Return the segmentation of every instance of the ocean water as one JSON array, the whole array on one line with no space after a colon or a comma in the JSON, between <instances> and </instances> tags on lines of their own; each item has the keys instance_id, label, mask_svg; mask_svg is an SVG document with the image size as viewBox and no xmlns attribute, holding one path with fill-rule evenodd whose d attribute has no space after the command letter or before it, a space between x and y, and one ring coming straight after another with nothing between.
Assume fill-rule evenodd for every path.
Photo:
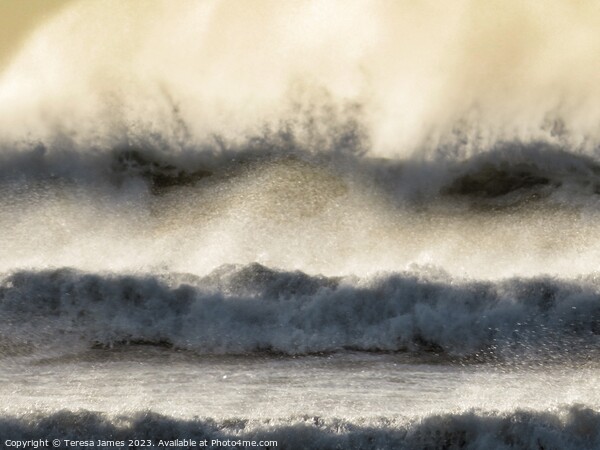
<instances>
[{"instance_id":1,"label":"ocean water","mask_svg":"<svg viewBox=\"0 0 600 450\"><path fill-rule=\"evenodd\" d=\"M68 447L72 448L199 448L260 448L309 449L600 449L600 146L599 35L600 12L594 2L506 2L492 10L469 2L258 1L73 2L38 26L0 75L0 448Z\"/></svg>"}]
</instances>

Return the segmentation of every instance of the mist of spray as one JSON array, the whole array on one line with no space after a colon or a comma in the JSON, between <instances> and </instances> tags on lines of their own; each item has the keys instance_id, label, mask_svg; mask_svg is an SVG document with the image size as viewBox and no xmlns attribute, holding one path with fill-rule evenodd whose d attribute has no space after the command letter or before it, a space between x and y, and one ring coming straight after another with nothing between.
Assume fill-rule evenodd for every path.
<instances>
[{"instance_id":1,"label":"mist of spray","mask_svg":"<svg viewBox=\"0 0 600 450\"><path fill-rule=\"evenodd\" d=\"M597 31L600 23L600 8L596 1L503 1L397 2L377 0L349 2L330 0L280 2L263 0L245 2L215 1L150 2L76 2L34 34L4 73L0 82L0 129L5 140L32 138L51 141L59 133L83 145L105 145L122 136L154 132L173 139L179 119L186 124L189 141L198 143L216 134L232 140L242 140L267 126L273 128L296 123L300 114L326 104L340 117L351 115L365 127L371 153L388 156L409 156L454 143L464 151L487 148L499 140L549 140L588 150L597 145L600 114L600 38Z\"/></svg>"}]
</instances>

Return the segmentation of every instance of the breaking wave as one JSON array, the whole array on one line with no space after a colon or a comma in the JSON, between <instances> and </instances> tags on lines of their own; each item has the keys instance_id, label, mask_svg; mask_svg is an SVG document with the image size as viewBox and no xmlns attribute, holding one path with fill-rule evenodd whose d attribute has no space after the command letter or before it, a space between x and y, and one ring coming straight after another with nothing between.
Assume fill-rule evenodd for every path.
<instances>
[{"instance_id":1,"label":"breaking wave","mask_svg":"<svg viewBox=\"0 0 600 450\"><path fill-rule=\"evenodd\" d=\"M0 432L4 439L39 439L40 435L48 439L95 440L127 441L132 438L153 441L156 446L159 439L173 442L173 448L190 448L182 439L200 441L217 439L221 441L277 441L277 447L255 447L251 448L320 449L342 448L347 449L414 449L419 448L481 450L518 448L525 450L555 449L574 450L586 450L600 446L600 412L580 406L572 406L545 412L523 410L501 413L471 411L462 413L438 415L408 420L386 418L355 421L314 417L260 420L230 419L221 421L212 419L178 419L147 412L113 418L99 413L84 411L77 412L63 411L44 415L33 413L22 416L0 418ZM241 448L234 444L218 448ZM113 448L96 444L94 448Z\"/></svg>"},{"instance_id":2,"label":"breaking wave","mask_svg":"<svg viewBox=\"0 0 600 450\"><path fill-rule=\"evenodd\" d=\"M465 201L472 206L494 206L529 205L535 200L539 205L596 206L600 192L600 163L596 158L573 149L543 142L525 143L516 141L497 143L485 152L462 158L398 160L365 156L366 146L357 136L360 131L348 129L353 145L342 145L337 139L316 149L298 142L294 136L278 133L255 136L238 145L227 145L216 138L207 141L201 146L179 150L168 146L166 142L130 142L109 149L93 148L84 149L71 147L53 148L40 143L27 145L19 150L4 148L1 153L0 186L15 191L44 187L48 189L78 185L90 189L111 188L126 191L131 188L132 180L139 180L147 189L149 194L160 195L185 187L202 186L208 182L214 184L237 178L250 171L261 172L278 163L302 165L316 176L324 174L346 187L358 182L367 187L375 188L392 201L405 206L417 205L421 208L439 203ZM304 182L310 182L311 173L307 173ZM348 135L338 139L347 144ZM310 199L310 193L299 194Z\"/></svg>"},{"instance_id":3,"label":"breaking wave","mask_svg":"<svg viewBox=\"0 0 600 450\"><path fill-rule=\"evenodd\" d=\"M37 272L22 271L5 276L0 289L0 315L4 354L32 353L37 348L54 347L55 351L68 352L87 347L110 347L131 344L157 345L214 354L237 354L267 352L291 355L348 350L427 352L480 359L530 355L590 357L600 346L600 282L595 275L569 281L550 278L516 279L494 282L482 282L454 279L443 272L431 269L410 273L384 274L368 278L311 276L304 273L279 271L254 264L247 266L224 266L205 277L184 274L134 275L87 274L68 269Z\"/></svg>"}]
</instances>

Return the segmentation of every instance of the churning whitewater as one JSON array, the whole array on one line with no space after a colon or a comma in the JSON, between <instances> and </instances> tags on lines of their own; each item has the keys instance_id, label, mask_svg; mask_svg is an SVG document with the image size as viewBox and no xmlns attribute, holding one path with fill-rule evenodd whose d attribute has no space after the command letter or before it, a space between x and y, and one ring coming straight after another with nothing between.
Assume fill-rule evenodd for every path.
<instances>
[{"instance_id":1,"label":"churning whitewater","mask_svg":"<svg viewBox=\"0 0 600 450\"><path fill-rule=\"evenodd\" d=\"M63 439L169 439L278 441L278 448L581 449L600 448L600 369L600 83L600 10L593 0L450 2L298 0L114 2L71 2L35 29L0 74L0 436L11 440Z\"/></svg>"}]
</instances>

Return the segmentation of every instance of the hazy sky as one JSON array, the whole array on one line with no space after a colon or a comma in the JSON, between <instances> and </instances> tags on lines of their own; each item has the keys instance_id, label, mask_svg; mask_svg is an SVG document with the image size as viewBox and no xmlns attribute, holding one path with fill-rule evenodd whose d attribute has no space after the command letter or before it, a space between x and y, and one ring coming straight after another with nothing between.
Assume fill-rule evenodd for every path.
<instances>
[{"instance_id":1,"label":"hazy sky","mask_svg":"<svg viewBox=\"0 0 600 450\"><path fill-rule=\"evenodd\" d=\"M0 0L0 68L3 68L12 55L19 47L34 28L37 25L46 18L57 11L71 0Z\"/></svg>"}]
</instances>

